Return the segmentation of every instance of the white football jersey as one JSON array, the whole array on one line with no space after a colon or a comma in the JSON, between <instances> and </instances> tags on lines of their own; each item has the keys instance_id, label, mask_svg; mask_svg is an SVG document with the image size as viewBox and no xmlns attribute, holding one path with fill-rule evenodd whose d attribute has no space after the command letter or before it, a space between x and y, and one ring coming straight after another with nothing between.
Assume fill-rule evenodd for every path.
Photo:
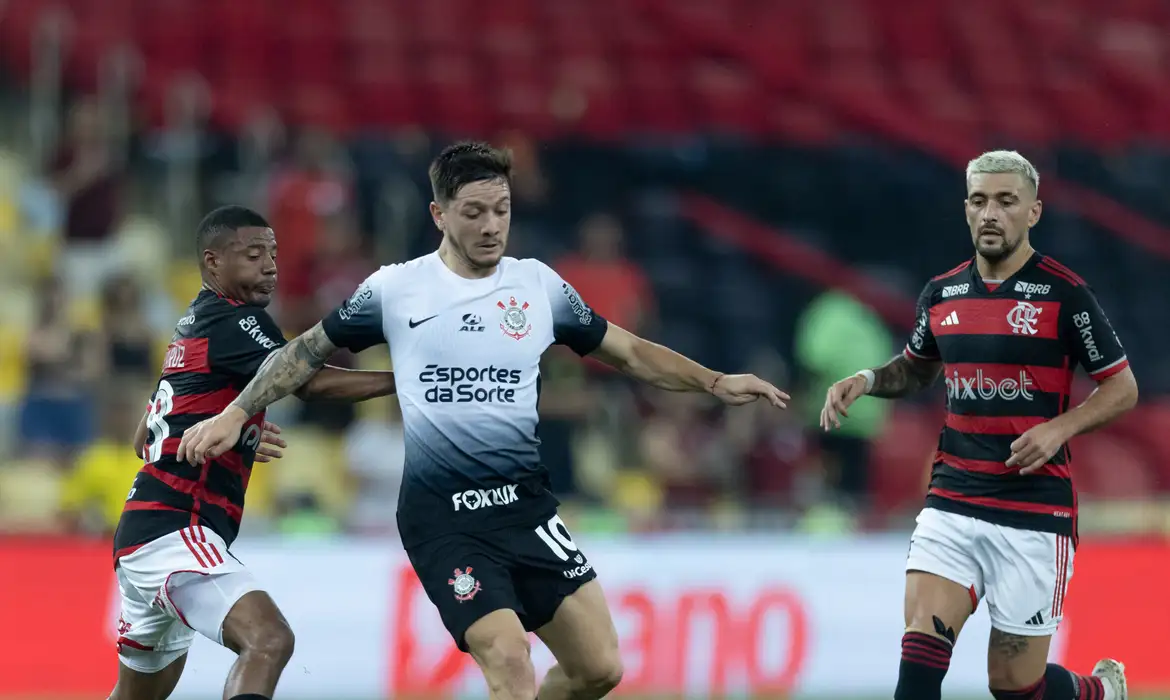
<instances>
[{"instance_id":1,"label":"white football jersey","mask_svg":"<svg viewBox=\"0 0 1170 700\"><path fill-rule=\"evenodd\" d=\"M464 279L447 268L436 252L401 264L388 265L371 275L348 300L322 322L332 343L355 352L388 342L406 434L406 461L398 508L399 528L406 546L454 531L503 527L548 518L556 507L539 454L537 403L540 389L539 361L550 344L564 344L582 356L599 347L608 325L581 300L573 288L543 262L504 257L492 276L481 279Z\"/></svg>"}]
</instances>

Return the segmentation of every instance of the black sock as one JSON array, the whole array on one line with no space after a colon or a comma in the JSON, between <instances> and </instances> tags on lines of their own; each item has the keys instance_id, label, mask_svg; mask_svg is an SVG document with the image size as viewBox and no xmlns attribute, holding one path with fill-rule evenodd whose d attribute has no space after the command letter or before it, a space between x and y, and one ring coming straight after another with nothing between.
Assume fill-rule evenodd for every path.
<instances>
[{"instance_id":1,"label":"black sock","mask_svg":"<svg viewBox=\"0 0 1170 700\"><path fill-rule=\"evenodd\" d=\"M902 655L898 682L893 700L941 700L941 685L948 669L952 651L951 643L939 637L918 632L907 632L902 639Z\"/></svg>"},{"instance_id":2,"label":"black sock","mask_svg":"<svg viewBox=\"0 0 1170 700\"><path fill-rule=\"evenodd\" d=\"M1105 697L1103 681L1096 677L1076 674L1056 664L1048 664L1045 677L1047 684L1047 692L1043 696L1043 700L1101 700Z\"/></svg>"},{"instance_id":3,"label":"black sock","mask_svg":"<svg viewBox=\"0 0 1170 700\"><path fill-rule=\"evenodd\" d=\"M242 694L234 696L229 700L271 700L271 698L258 694Z\"/></svg>"}]
</instances>

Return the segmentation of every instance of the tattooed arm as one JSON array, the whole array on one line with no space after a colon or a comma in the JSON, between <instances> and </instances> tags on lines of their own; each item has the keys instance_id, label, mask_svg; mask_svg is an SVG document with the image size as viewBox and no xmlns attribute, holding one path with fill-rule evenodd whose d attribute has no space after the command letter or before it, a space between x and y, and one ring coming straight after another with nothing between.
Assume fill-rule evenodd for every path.
<instances>
[{"instance_id":1,"label":"tattooed arm","mask_svg":"<svg viewBox=\"0 0 1170 700\"><path fill-rule=\"evenodd\" d=\"M261 367L256 375L229 407L242 412L244 421L273 403L297 391L311 379L325 364L326 360L338 349L329 339L320 322L308 331L297 337L272 355Z\"/></svg>"},{"instance_id":2,"label":"tattooed arm","mask_svg":"<svg viewBox=\"0 0 1170 700\"><path fill-rule=\"evenodd\" d=\"M820 426L827 431L834 427L841 428L840 417L848 417L848 408L860 397L867 394L879 398L891 399L904 397L929 387L936 381L942 370L942 361L916 357L904 352L880 367L853 375L837 382L829 388L821 414ZM872 373L872 386L869 385L868 373Z\"/></svg>"},{"instance_id":3,"label":"tattooed arm","mask_svg":"<svg viewBox=\"0 0 1170 700\"><path fill-rule=\"evenodd\" d=\"M938 361L914 358L904 353L898 355L882 366L872 370L874 377L873 387L867 393L873 397L891 399L904 397L930 387L938 378L942 370L942 363Z\"/></svg>"},{"instance_id":4,"label":"tattooed arm","mask_svg":"<svg viewBox=\"0 0 1170 700\"><path fill-rule=\"evenodd\" d=\"M238 442L242 428L249 418L273 403L298 390L321 368L337 348L330 340L320 323L272 354L261 366L254 377L236 399L219 415L204 421L184 431L177 452L176 459L194 464L199 464L222 455Z\"/></svg>"}]
</instances>

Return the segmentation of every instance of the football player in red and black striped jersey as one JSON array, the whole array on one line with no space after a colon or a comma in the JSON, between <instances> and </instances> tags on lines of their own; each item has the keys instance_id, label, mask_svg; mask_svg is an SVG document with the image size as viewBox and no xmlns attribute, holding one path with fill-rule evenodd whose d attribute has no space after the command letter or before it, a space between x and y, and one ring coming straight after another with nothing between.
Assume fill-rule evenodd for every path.
<instances>
[{"instance_id":1,"label":"football player in red and black striped jersey","mask_svg":"<svg viewBox=\"0 0 1170 700\"><path fill-rule=\"evenodd\" d=\"M240 654L227 682L224 698L254 700L271 697L280 674L292 653L293 634L273 601L229 549L239 530L249 476L266 427L264 411L252 416L238 442L221 456L196 466L175 457L184 431L204 418L218 414L237 397L274 350L286 344L282 334L265 310L277 286L276 235L260 215L243 207L225 207L211 212L198 227L198 244L203 287L176 326L157 385L135 442L145 462L130 490L114 542L114 563L122 595L122 612L119 624L119 677L111 698L118 700L161 700L170 694L183 671L187 650L197 631ZM394 373L351 371L325 366L298 394L301 398L360 401L394 393Z\"/></svg>"},{"instance_id":2,"label":"football player in red and black striped jersey","mask_svg":"<svg viewBox=\"0 0 1170 700\"><path fill-rule=\"evenodd\" d=\"M986 598L993 627L989 651L989 682L994 697L1036 700L1124 700L1126 693L1123 665L1106 658L1086 677L1046 663L1051 639L1061 619L1076 546L1077 499L1072 480L1071 438L1112 421L1136 405L1138 389L1122 345L1088 284L1068 267L1032 249L1028 235L1042 213L1036 168L1016 152L998 151L983 154L968 165L966 213L976 253L973 259L929 281L918 300L916 325L903 353L882 367L862 371L835 384L828 393L820 422L829 431L861 395L896 399L932 385L942 373L947 387L947 415L936 454L926 503L912 538L907 567L906 626L896 700L937 700L958 632L981 599ZM1097 390L1079 406L1070 407L1070 389L1078 365L1097 382Z\"/></svg>"}]
</instances>

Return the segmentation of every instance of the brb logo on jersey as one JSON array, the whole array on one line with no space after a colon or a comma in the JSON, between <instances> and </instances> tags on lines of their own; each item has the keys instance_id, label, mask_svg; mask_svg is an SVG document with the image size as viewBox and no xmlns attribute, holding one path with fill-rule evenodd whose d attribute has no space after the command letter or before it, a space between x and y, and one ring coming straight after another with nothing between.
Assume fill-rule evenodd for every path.
<instances>
[{"instance_id":1,"label":"brb logo on jersey","mask_svg":"<svg viewBox=\"0 0 1170 700\"><path fill-rule=\"evenodd\" d=\"M419 374L419 381L430 386L425 390L425 400L431 403L515 403L516 385L520 384L522 373L517 369L498 368L494 366L482 367L446 367L430 364Z\"/></svg>"},{"instance_id":2,"label":"brb logo on jersey","mask_svg":"<svg viewBox=\"0 0 1170 700\"><path fill-rule=\"evenodd\" d=\"M962 376L956 371L945 378L948 399L963 400L984 400L1001 399L1010 401L1020 399L1031 401L1034 397L1032 390L1034 383L1032 379L1024 370L1019 371L1019 377L1006 377L998 380L985 375L983 369L978 369L974 376Z\"/></svg>"},{"instance_id":3,"label":"brb logo on jersey","mask_svg":"<svg viewBox=\"0 0 1170 700\"><path fill-rule=\"evenodd\" d=\"M1037 329L1038 315L1044 310L1026 301L1019 301L1016 306L1007 314L1007 321L1012 328L1013 334L1022 335L1037 335Z\"/></svg>"},{"instance_id":4,"label":"brb logo on jersey","mask_svg":"<svg viewBox=\"0 0 1170 700\"><path fill-rule=\"evenodd\" d=\"M1037 284L1020 281L1015 284L1015 291L1019 293L1024 293L1026 298L1030 298L1034 295L1048 295L1051 291L1051 285L1047 284Z\"/></svg>"},{"instance_id":5,"label":"brb logo on jersey","mask_svg":"<svg viewBox=\"0 0 1170 700\"><path fill-rule=\"evenodd\" d=\"M503 312L503 317L500 327L504 334L517 340L524 338L529 334L532 328L526 317L526 311L529 307L528 302L519 305L515 297L510 297L507 306L501 301L497 301L497 305Z\"/></svg>"},{"instance_id":6,"label":"brb logo on jersey","mask_svg":"<svg viewBox=\"0 0 1170 700\"><path fill-rule=\"evenodd\" d=\"M942 298L948 298L963 295L968 293L971 285L968 283L946 286L942 289Z\"/></svg>"}]
</instances>

